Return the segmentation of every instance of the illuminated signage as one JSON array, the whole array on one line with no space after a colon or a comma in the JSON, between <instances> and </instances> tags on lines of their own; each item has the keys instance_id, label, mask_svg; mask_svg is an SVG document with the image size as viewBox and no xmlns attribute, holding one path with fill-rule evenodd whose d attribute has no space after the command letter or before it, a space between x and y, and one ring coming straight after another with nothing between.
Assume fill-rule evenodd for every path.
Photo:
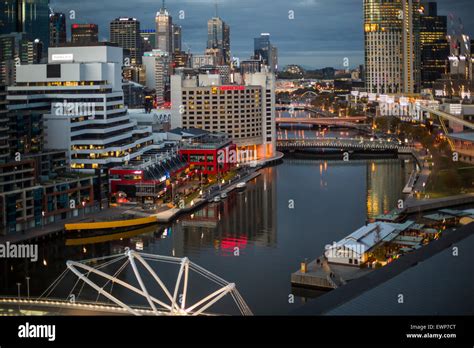
<instances>
[{"instance_id":1,"label":"illuminated signage","mask_svg":"<svg viewBox=\"0 0 474 348\"><path fill-rule=\"evenodd\" d=\"M220 89L222 91L241 91L245 90L245 86L221 86Z\"/></svg>"}]
</instances>

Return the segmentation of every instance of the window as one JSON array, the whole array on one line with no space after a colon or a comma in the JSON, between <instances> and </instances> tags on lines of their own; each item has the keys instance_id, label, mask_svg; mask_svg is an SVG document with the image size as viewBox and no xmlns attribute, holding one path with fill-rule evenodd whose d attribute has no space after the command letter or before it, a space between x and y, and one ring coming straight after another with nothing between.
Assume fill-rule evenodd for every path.
<instances>
[{"instance_id":1,"label":"window","mask_svg":"<svg viewBox=\"0 0 474 348\"><path fill-rule=\"evenodd\" d=\"M59 64L48 64L47 67L47 78L61 78L61 65Z\"/></svg>"}]
</instances>

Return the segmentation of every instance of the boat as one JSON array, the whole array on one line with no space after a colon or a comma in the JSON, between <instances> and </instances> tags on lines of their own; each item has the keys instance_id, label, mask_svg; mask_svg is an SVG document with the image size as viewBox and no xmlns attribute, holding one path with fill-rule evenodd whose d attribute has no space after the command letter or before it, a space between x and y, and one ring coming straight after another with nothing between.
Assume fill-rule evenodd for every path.
<instances>
[{"instance_id":1,"label":"boat","mask_svg":"<svg viewBox=\"0 0 474 348\"><path fill-rule=\"evenodd\" d=\"M96 244L118 240L125 239L129 239L140 235L149 234L157 232L157 226L153 225L126 232L112 232L105 234L98 235L94 235L83 237L80 234L76 235L70 235L66 241L65 246L80 246L85 245Z\"/></svg>"},{"instance_id":2,"label":"boat","mask_svg":"<svg viewBox=\"0 0 474 348\"><path fill-rule=\"evenodd\" d=\"M240 182L242 183L238 183L236 187L238 189L236 190L240 190L242 191L246 189L247 184L244 182Z\"/></svg>"},{"instance_id":3,"label":"boat","mask_svg":"<svg viewBox=\"0 0 474 348\"><path fill-rule=\"evenodd\" d=\"M67 232L77 234L77 237L81 238L88 237L93 237L103 235L132 231L142 228L158 224L156 217L151 216L146 218L131 219L125 220L118 220L95 222L97 221L92 222L65 224L65 229Z\"/></svg>"},{"instance_id":4,"label":"boat","mask_svg":"<svg viewBox=\"0 0 474 348\"><path fill-rule=\"evenodd\" d=\"M226 194L225 192L221 194L221 199L223 199L223 200L228 198L227 192Z\"/></svg>"}]
</instances>

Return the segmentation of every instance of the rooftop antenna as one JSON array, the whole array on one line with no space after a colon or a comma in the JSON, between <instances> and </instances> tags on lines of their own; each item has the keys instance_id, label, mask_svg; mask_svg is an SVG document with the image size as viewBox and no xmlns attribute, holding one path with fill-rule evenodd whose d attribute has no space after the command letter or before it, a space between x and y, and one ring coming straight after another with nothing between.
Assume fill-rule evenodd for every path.
<instances>
[{"instance_id":1,"label":"rooftop antenna","mask_svg":"<svg viewBox=\"0 0 474 348\"><path fill-rule=\"evenodd\" d=\"M162 0L162 9L166 9L165 0Z\"/></svg>"},{"instance_id":2,"label":"rooftop antenna","mask_svg":"<svg viewBox=\"0 0 474 348\"><path fill-rule=\"evenodd\" d=\"M215 14L216 18L220 17L218 15L218 0L215 0Z\"/></svg>"}]
</instances>

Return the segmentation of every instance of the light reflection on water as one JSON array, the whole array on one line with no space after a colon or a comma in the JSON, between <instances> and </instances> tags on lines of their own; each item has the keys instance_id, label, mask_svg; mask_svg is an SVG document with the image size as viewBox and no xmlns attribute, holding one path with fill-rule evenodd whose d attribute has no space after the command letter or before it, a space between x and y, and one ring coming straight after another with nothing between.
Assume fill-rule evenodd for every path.
<instances>
[{"instance_id":1,"label":"light reflection on water","mask_svg":"<svg viewBox=\"0 0 474 348\"><path fill-rule=\"evenodd\" d=\"M40 246L40 260L47 260L47 267L40 263L34 264L0 261L1 272L6 275L0 281L1 294L17 294L16 282L24 283L26 272L31 278L31 293L38 295L64 270L66 260L86 259L123 252L126 247L142 250L147 253L180 257L189 257L192 261L231 282L235 282L242 295L256 314L287 314L303 301L299 298L296 304L289 304L288 297L292 292L289 275L297 269L304 258L313 259L320 255L326 245L339 240L364 224L367 219L388 211L395 207L412 166L400 160L358 161L346 163L329 161L289 159L279 166L262 170L262 175L249 184L245 192L231 194L228 199L219 204L210 204L188 216L184 216L171 225L158 227L145 234L126 236L119 239L84 245L66 246L62 238Z\"/></svg>"}]
</instances>

